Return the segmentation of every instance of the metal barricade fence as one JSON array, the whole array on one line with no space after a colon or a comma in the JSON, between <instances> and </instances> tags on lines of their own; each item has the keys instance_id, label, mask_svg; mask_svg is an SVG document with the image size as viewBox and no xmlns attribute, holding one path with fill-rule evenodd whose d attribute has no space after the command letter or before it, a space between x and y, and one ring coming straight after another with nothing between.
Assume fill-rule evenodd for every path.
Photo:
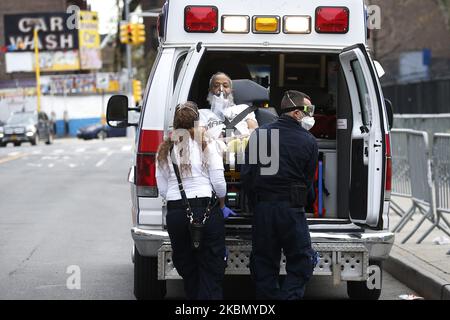
<instances>
[{"instance_id":1,"label":"metal barricade fence","mask_svg":"<svg viewBox=\"0 0 450 320\"><path fill-rule=\"evenodd\" d=\"M406 140L406 146L408 158L410 180L412 207L402 218L393 231L400 231L417 211L424 215L410 233L406 236L402 243L408 241L411 237L420 227L427 218L434 223L435 217L435 205L433 193L430 156L429 152L428 133L421 131L405 130Z\"/></svg>"},{"instance_id":2,"label":"metal barricade fence","mask_svg":"<svg viewBox=\"0 0 450 320\"><path fill-rule=\"evenodd\" d=\"M437 210L447 213L450 213L450 134L442 134L436 133L433 138L434 142L433 155L433 168L435 181L436 197L436 202Z\"/></svg>"},{"instance_id":3,"label":"metal barricade fence","mask_svg":"<svg viewBox=\"0 0 450 320\"><path fill-rule=\"evenodd\" d=\"M432 193L432 180L429 148L428 137L428 133L421 131L415 131L411 130L408 135L408 155L410 167L411 185L411 192L413 200L414 200L427 205L431 204L433 200Z\"/></svg>"},{"instance_id":4,"label":"metal barricade fence","mask_svg":"<svg viewBox=\"0 0 450 320\"><path fill-rule=\"evenodd\" d=\"M450 236L450 223L444 216L444 214L450 214L450 134L444 134L438 133L433 136L432 166L433 168L434 184L436 211L436 218L433 224L422 236L418 241L418 243L422 242L431 232L433 229L438 228ZM441 226L442 221L445 225Z\"/></svg>"},{"instance_id":5,"label":"metal barricade fence","mask_svg":"<svg viewBox=\"0 0 450 320\"><path fill-rule=\"evenodd\" d=\"M405 129L393 129L391 132L391 144L392 166L392 195L398 197L411 198L411 187L410 170L408 158L407 140L409 130ZM391 209L398 215L402 217L410 211L411 209L404 211L398 203L393 199L391 199Z\"/></svg>"}]
</instances>

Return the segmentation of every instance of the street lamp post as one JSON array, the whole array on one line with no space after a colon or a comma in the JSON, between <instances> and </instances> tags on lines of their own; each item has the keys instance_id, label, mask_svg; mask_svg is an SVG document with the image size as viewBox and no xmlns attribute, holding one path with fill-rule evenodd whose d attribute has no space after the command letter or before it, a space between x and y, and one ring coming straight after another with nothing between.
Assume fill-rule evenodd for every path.
<instances>
[{"instance_id":1,"label":"street lamp post","mask_svg":"<svg viewBox=\"0 0 450 320\"><path fill-rule=\"evenodd\" d=\"M35 63L36 84L37 104L37 109L38 113L40 112L41 108L41 95L40 74L40 68L39 49L38 28L35 26L33 30L34 43Z\"/></svg>"},{"instance_id":2,"label":"street lamp post","mask_svg":"<svg viewBox=\"0 0 450 320\"><path fill-rule=\"evenodd\" d=\"M129 44L126 44L126 52L127 72L128 81L127 86L127 95L132 96L132 83L131 83L133 78L132 61L131 48L131 44L127 43ZM124 0L125 10L125 19L128 25L130 23L130 19L129 4L130 0Z\"/></svg>"}]
</instances>

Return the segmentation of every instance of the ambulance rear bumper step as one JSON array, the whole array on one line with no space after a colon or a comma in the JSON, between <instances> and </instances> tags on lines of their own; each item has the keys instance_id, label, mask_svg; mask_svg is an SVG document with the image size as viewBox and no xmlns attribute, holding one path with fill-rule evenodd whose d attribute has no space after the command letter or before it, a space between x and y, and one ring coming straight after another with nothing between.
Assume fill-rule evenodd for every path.
<instances>
[{"instance_id":1,"label":"ambulance rear bumper step","mask_svg":"<svg viewBox=\"0 0 450 320\"><path fill-rule=\"evenodd\" d=\"M368 279L369 255L367 248L363 244L341 243L313 243L313 248L319 252L320 260L314 270L314 275L321 276L332 276L334 284L339 284L340 281L364 281ZM233 242L231 245L227 244L228 252L228 261L225 273L227 275L250 275L249 265L250 261L251 246L248 241L239 243ZM173 264L172 257L172 249L169 243L164 243L158 251L158 279L162 280L181 279ZM286 274L286 257L282 255L280 266L280 274Z\"/></svg>"}]
</instances>

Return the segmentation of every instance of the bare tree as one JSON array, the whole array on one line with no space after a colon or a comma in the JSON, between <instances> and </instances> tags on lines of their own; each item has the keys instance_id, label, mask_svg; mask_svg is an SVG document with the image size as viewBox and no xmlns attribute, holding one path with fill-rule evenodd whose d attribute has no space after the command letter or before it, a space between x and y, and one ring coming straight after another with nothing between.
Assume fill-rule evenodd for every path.
<instances>
[{"instance_id":1,"label":"bare tree","mask_svg":"<svg viewBox=\"0 0 450 320\"><path fill-rule=\"evenodd\" d=\"M450 0L434 0L438 5L444 17L447 29L448 30L450 31Z\"/></svg>"}]
</instances>

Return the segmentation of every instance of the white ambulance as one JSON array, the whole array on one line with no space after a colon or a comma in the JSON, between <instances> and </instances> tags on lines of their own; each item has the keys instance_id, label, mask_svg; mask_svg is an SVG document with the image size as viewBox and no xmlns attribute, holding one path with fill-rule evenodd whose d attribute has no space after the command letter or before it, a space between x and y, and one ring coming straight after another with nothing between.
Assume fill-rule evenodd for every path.
<instances>
[{"instance_id":1,"label":"white ambulance","mask_svg":"<svg viewBox=\"0 0 450 320\"><path fill-rule=\"evenodd\" d=\"M181 279L171 261L171 248L165 222L165 204L158 192L155 176L155 154L160 143L171 131L175 105L188 100L196 102L200 108L211 108L206 100L210 76L219 71L227 73L237 85L234 90L236 102L258 106L257 119L261 126L267 119L268 110L278 110L283 93L287 90L298 90L310 95L315 106L316 127L312 132L317 138L320 154L320 177L317 189L320 201L307 212L313 245L320 254L320 261L313 274L317 276L330 276L336 284L346 280L349 298L378 299L381 291L381 264L389 255L395 237L388 229L391 182L390 131L391 106L385 102L379 80L379 69L371 58L367 45L367 11L363 0L309 0L287 1L257 0L168 0L162 9L158 22L160 42L159 51L148 81L138 123L129 123L128 113L135 109L129 107L127 96L113 96L108 104L108 121L113 126L136 126L135 156L129 175L132 205L131 209L133 225L131 232L135 246L133 251L135 296L139 299L160 299L166 295L166 280ZM227 165L226 176L228 189L227 204L239 215L226 220L226 241L229 254L226 275L249 275L249 257L251 250L251 217L240 185L238 167ZM257 88L259 93L252 97L245 83ZM280 274L285 273L285 266L282 260Z\"/></svg>"}]
</instances>

